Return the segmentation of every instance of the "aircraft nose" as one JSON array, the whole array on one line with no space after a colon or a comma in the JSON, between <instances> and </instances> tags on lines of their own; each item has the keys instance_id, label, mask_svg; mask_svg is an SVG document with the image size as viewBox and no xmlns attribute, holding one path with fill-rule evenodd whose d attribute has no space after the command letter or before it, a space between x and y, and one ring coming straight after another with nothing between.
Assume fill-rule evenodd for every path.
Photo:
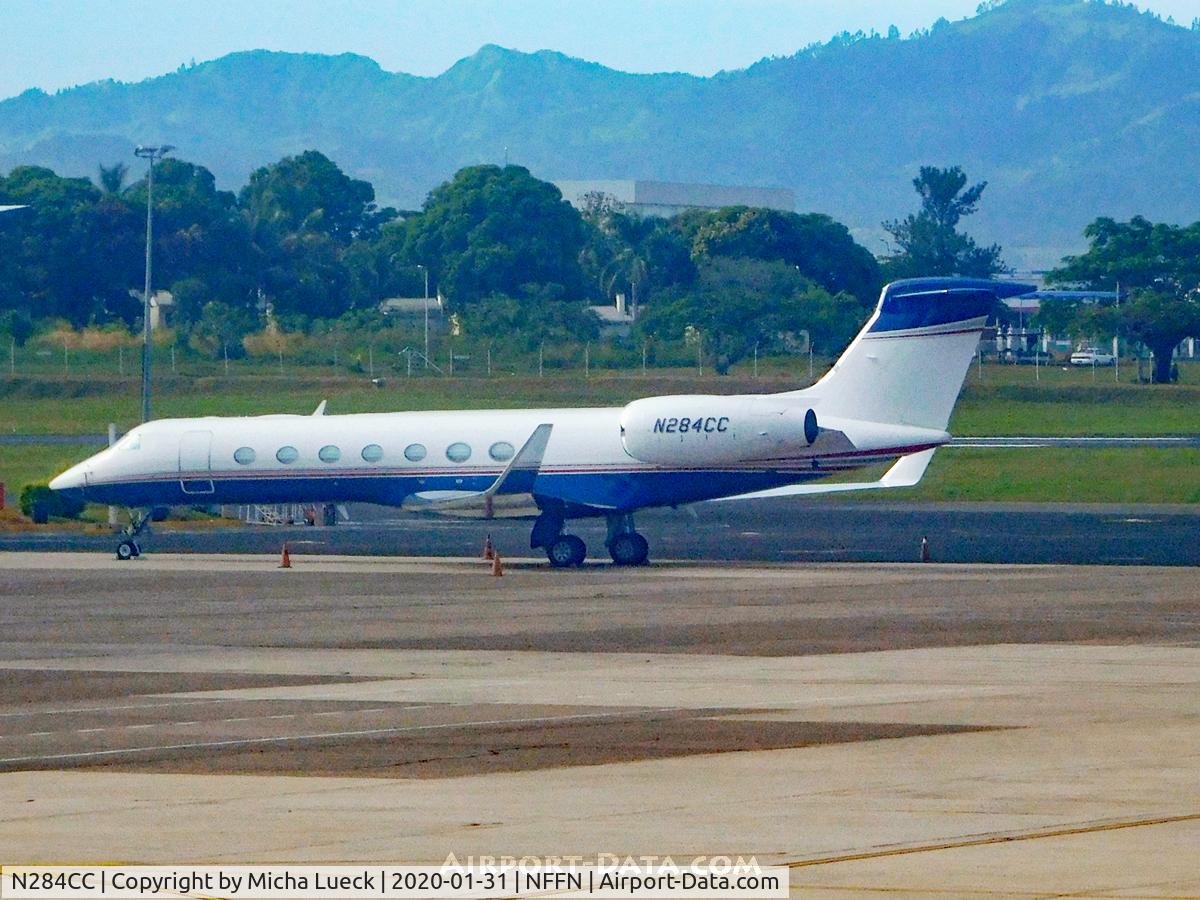
<instances>
[{"instance_id":1,"label":"aircraft nose","mask_svg":"<svg viewBox=\"0 0 1200 900\"><path fill-rule=\"evenodd\" d=\"M48 485L51 490L60 492L73 491L81 491L85 486L85 471L82 465L76 465L52 479Z\"/></svg>"}]
</instances>

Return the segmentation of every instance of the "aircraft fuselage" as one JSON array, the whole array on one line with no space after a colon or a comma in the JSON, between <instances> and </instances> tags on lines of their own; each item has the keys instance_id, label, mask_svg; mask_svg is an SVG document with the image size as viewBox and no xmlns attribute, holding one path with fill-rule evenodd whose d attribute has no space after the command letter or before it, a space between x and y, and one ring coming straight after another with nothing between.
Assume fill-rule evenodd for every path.
<instances>
[{"instance_id":1,"label":"aircraft fuselage","mask_svg":"<svg viewBox=\"0 0 1200 900\"><path fill-rule=\"evenodd\" d=\"M414 495L486 491L539 424L550 423L554 431L538 471L513 472L503 492L561 501L573 516L633 511L640 508L680 504L813 480L942 443L938 432L882 434L866 446L832 438L811 443L756 406L770 398L714 397L706 408L699 397L676 414L635 423L655 439L676 442L675 462L667 466L632 457L623 438L622 408L444 411L315 416L286 415L158 420L135 428L114 446L65 472L54 483L55 490L77 489L88 501L138 507L163 505L324 502L367 502L398 506ZM747 445L746 458L733 461L728 446ZM802 416L808 407L791 404Z\"/></svg>"}]
</instances>

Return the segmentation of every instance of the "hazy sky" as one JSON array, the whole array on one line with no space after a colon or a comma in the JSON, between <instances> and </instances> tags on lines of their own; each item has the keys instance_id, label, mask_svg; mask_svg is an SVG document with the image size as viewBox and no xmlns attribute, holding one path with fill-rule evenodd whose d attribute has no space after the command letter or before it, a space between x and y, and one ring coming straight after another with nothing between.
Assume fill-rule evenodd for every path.
<instances>
[{"instance_id":1,"label":"hazy sky","mask_svg":"<svg viewBox=\"0 0 1200 900\"><path fill-rule=\"evenodd\" d=\"M702 75L745 66L767 55L785 55L844 30L885 30L894 23L905 35L942 17L957 19L974 14L977 0L591 0L256 0L0 0L0 99L35 86L49 91L98 79L136 80L170 71L191 60L204 61L233 51L258 48L335 53L350 51L373 57L387 70L436 75L488 42L527 51L550 48L627 71L684 71ZM1200 15L1200 0L1143 0L1140 5L1187 24Z\"/></svg>"}]
</instances>

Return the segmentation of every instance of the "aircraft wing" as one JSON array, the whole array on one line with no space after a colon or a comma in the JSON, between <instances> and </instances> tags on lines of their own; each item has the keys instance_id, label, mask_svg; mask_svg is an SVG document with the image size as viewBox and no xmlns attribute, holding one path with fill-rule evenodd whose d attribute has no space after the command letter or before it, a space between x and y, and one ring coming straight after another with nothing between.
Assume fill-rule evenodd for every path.
<instances>
[{"instance_id":1,"label":"aircraft wing","mask_svg":"<svg viewBox=\"0 0 1200 900\"><path fill-rule=\"evenodd\" d=\"M799 485L786 486L716 499L712 502L792 496L814 495L885 488L911 487L919 483L935 453L935 448L900 457L878 481L869 482Z\"/></svg>"},{"instance_id":2,"label":"aircraft wing","mask_svg":"<svg viewBox=\"0 0 1200 900\"><path fill-rule=\"evenodd\" d=\"M402 508L408 511L441 513L486 518L536 514L537 508L528 489L532 486L532 476L539 471L553 427L549 422L539 425L492 484L485 490L480 492L434 491L414 494L404 500Z\"/></svg>"}]
</instances>

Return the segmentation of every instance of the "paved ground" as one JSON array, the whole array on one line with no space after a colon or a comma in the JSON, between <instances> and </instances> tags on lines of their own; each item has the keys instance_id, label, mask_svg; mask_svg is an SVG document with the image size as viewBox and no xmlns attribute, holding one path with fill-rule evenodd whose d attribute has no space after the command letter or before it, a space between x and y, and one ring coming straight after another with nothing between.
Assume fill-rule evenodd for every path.
<instances>
[{"instance_id":1,"label":"paved ground","mask_svg":"<svg viewBox=\"0 0 1200 900\"><path fill-rule=\"evenodd\" d=\"M921 538L927 535L935 561L961 563L1035 563L1200 566L1200 506L1112 506L1044 504L966 504L782 499L750 502L701 504L678 510L652 510L637 515L638 526L649 539L653 559L765 561L906 562L918 559ZM507 556L528 554L529 521L481 522L404 516L394 509L358 505L350 507L354 521L331 528L273 528L264 526L160 532L147 540L148 547L169 552L229 553L278 553L284 539L308 553L461 556L476 554L489 531ZM112 536L39 531L0 534L0 550L115 549ZM593 560L606 560L603 520L572 521L571 528L586 540Z\"/></svg>"},{"instance_id":2,"label":"paved ground","mask_svg":"<svg viewBox=\"0 0 1200 900\"><path fill-rule=\"evenodd\" d=\"M660 566L559 572L519 560L498 580L472 561L296 556L291 570L278 570L274 558L158 555L125 565L100 554L0 554L0 846L5 861L248 862L440 862L449 854L752 854L765 863L790 865L796 896L1200 897L1200 618L1194 572L1183 568L895 565Z\"/></svg>"}]
</instances>

